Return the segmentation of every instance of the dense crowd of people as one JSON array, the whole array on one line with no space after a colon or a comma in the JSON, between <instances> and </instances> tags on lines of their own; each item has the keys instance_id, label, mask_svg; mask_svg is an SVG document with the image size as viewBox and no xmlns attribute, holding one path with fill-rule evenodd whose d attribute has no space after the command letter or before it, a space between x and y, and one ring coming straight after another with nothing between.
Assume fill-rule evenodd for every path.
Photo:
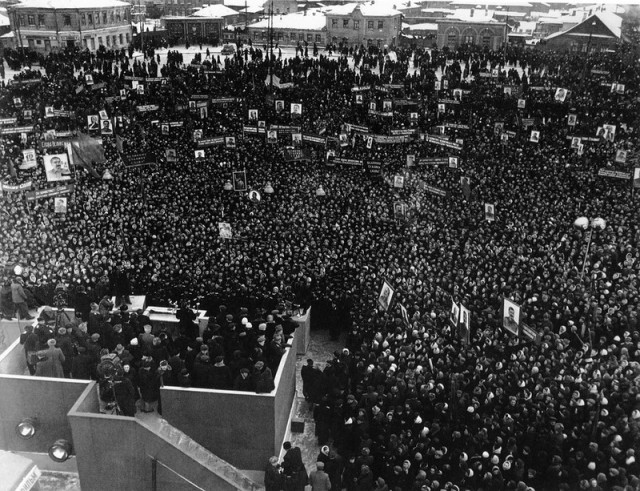
<instances>
[{"instance_id":1,"label":"dense crowd of people","mask_svg":"<svg viewBox=\"0 0 640 491\"><path fill-rule=\"evenodd\" d=\"M0 93L1 116L33 130L3 134L2 163L5 189L0 246L6 273L1 305L4 316L14 316L11 282L15 265L20 265L26 302L50 305L58 286L72 305L85 304L85 315L58 336L88 337L69 369L63 341L50 342L56 333L25 335L26 354L60 348L63 373L91 375L92 365L76 363L83 349L96 351L91 364L125 351L140 351L138 371L146 370L151 394L141 395L149 411L164 378L180 379L184 369L166 369L180 358L194 386L256 388L277 361L256 351L254 332L273 326L272 344L279 321L287 335L286 319L268 321L266 315L285 301L314 306L313 317L336 335L346 332L346 346L323 370L305 369L305 394L314 405L318 440L327 450L321 460L334 490L509 489L636 489L640 484L636 455L640 418L638 305L639 205L630 180L600 175L600 169L628 174L638 145L638 63L624 51L585 54L513 49L498 53L472 47L449 50L399 50L393 53L337 47L334 56L271 57L253 45L228 58L203 53L189 65L179 52L135 58L125 51L50 53L37 68L23 70ZM55 213L53 197L27 201L23 191L6 192L30 180L34 189L53 189L61 183L48 182L42 159L56 147L41 145L52 131L87 133L87 118L103 110L113 122L113 134L101 135L106 161L75 168L66 213ZM147 322L100 307L104 295L134 293L146 294L150 305L199 305L214 316L228 309L207 340L185 323L178 338L144 331ZM538 333L535 340L503 330L503 298L522 306L519 321ZM470 310L470 336L461 336L458 319L449 321L452 301ZM572 228L578 216L604 218L605 229L585 231ZM391 302L376 304L384 280L394 291ZM156 164L136 167L126 165L134 151ZM22 150L36 148L37 166L23 165ZM44 117L47 105L70 113L71 117ZM218 222L230 223L232 239L220 237ZM98 327L92 327L93 302L102 318ZM247 189L261 192L261 200L249 199ZM486 203L494 206L490 219L484 212Z\"/></svg>"}]
</instances>

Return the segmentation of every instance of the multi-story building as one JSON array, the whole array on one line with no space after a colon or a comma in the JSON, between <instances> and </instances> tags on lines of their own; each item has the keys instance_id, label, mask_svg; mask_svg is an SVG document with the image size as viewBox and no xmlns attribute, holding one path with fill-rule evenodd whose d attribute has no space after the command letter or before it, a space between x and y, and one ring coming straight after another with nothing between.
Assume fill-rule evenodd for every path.
<instances>
[{"instance_id":1,"label":"multi-story building","mask_svg":"<svg viewBox=\"0 0 640 491\"><path fill-rule=\"evenodd\" d=\"M320 12L314 10L306 13L299 13L273 16L273 44L281 46L293 46L302 45L306 42L310 45L316 43L319 47L323 47L327 42L326 17ZM267 18L248 26L248 34L254 45L269 45L269 19Z\"/></svg>"},{"instance_id":2,"label":"multi-story building","mask_svg":"<svg viewBox=\"0 0 640 491\"><path fill-rule=\"evenodd\" d=\"M439 48L447 47L454 49L463 44L472 44L495 49L499 48L506 42L506 26L504 23L492 22L469 22L445 19L438 22L437 39L437 44Z\"/></svg>"},{"instance_id":3,"label":"multi-story building","mask_svg":"<svg viewBox=\"0 0 640 491\"><path fill-rule=\"evenodd\" d=\"M379 47L396 45L402 28L402 13L396 9L376 4L366 4L351 3L332 7L326 9L327 29L328 37L333 44L360 45L368 46L375 45Z\"/></svg>"},{"instance_id":4,"label":"multi-story building","mask_svg":"<svg viewBox=\"0 0 640 491\"><path fill-rule=\"evenodd\" d=\"M215 44L221 40L223 36L223 30L227 25L237 22L240 14L236 11L221 4L215 4L201 9L188 16L171 16L163 17L162 21L168 32L173 42L187 42L195 43L204 41Z\"/></svg>"},{"instance_id":5,"label":"multi-story building","mask_svg":"<svg viewBox=\"0 0 640 491\"><path fill-rule=\"evenodd\" d=\"M175 16L189 16L195 11L203 7L203 5L208 2L203 2L203 0L164 0L164 9L163 11L164 15Z\"/></svg>"},{"instance_id":6,"label":"multi-story building","mask_svg":"<svg viewBox=\"0 0 640 491\"><path fill-rule=\"evenodd\" d=\"M15 37L15 46L46 52L61 50L68 46L79 46L95 51L101 46L108 48L118 48L125 47L130 43L132 32L130 17L131 4L117 0L25 0L19 3L8 6L8 14Z\"/></svg>"}]
</instances>

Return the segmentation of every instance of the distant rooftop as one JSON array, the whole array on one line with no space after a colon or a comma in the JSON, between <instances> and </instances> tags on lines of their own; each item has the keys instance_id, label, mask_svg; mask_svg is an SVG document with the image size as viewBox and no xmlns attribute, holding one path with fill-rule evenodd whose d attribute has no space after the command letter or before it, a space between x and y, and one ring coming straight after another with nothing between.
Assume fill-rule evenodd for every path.
<instances>
[{"instance_id":1,"label":"distant rooftop","mask_svg":"<svg viewBox=\"0 0 640 491\"><path fill-rule=\"evenodd\" d=\"M224 17L236 15L238 14L238 12L224 5L217 4L205 7L193 13L194 17L222 18Z\"/></svg>"},{"instance_id":2,"label":"distant rooftop","mask_svg":"<svg viewBox=\"0 0 640 491\"><path fill-rule=\"evenodd\" d=\"M70 10L96 8L123 7L131 7L130 3L117 0L75 0L71 1L67 0L24 0L19 3L12 5L13 8L52 9L66 9Z\"/></svg>"},{"instance_id":3,"label":"distant rooftop","mask_svg":"<svg viewBox=\"0 0 640 491\"><path fill-rule=\"evenodd\" d=\"M312 14L295 13L283 15L273 15L273 29L279 29L315 30L320 31L326 27L326 16L319 12L314 15ZM250 28L267 29L269 26L269 19L264 19L248 25Z\"/></svg>"},{"instance_id":4,"label":"distant rooftop","mask_svg":"<svg viewBox=\"0 0 640 491\"><path fill-rule=\"evenodd\" d=\"M332 6L327 7L325 11L327 14L340 15L349 15L357 8L359 8L363 16L368 17L382 17L402 15L402 12L386 5L376 4L354 3L349 3L344 5Z\"/></svg>"}]
</instances>

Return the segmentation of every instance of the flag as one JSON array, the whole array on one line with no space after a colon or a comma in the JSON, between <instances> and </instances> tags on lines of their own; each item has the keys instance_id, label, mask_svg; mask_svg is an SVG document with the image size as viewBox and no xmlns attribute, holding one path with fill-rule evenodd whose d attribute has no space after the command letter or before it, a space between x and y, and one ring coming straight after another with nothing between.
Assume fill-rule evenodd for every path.
<instances>
[{"instance_id":1,"label":"flag","mask_svg":"<svg viewBox=\"0 0 640 491\"><path fill-rule=\"evenodd\" d=\"M11 159L8 159L7 161L8 169L10 176L15 179L17 178L17 174L15 168Z\"/></svg>"},{"instance_id":2,"label":"flag","mask_svg":"<svg viewBox=\"0 0 640 491\"><path fill-rule=\"evenodd\" d=\"M73 138L70 146L72 151L72 161L86 170L94 177L100 179L100 176L93 166L93 163L97 163L101 164L106 162L101 140L95 139L83 133L79 133L77 137Z\"/></svg>"}]
</instances>

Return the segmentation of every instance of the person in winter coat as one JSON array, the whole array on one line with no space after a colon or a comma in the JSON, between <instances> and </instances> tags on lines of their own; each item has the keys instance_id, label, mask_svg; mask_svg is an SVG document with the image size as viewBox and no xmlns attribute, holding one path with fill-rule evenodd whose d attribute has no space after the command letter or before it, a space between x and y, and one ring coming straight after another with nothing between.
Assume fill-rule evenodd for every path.
<instances>
[{"instance_id":1,"label":"person in winter coat","mask_svg":"<svg viewBox=\"0 0 640 491\"><path fill-rule=\"evenodd\" d=\"M56 339L50 339L47 341L48 349L39 351L38 356L38 360L35 376L58 378L64 378L63 364L65 361L65 356L59 348L56 348Z\"/></svg>"},{"instance_id":2,"label":"person in winter coat","mask_svg":"<svg viewBox=\"0 0 640 491\"><path fill-rule=\"evenodd\" d=\"M328 491L332 488L330 479L328 475L324 470L325 464L321 461L316 462L316 469L311 472L309 476L309 482L313 491Z\"/></svg>"},{"instance_id":3,"label":"person in winter coat","mask_svg":"<svg viewBox=\"0 0 640 491\"><path fill-rule=\"evenodd\" d=\"M39 348L39 337L33 331L33 326L29 325L25 327L25 332L20 335L20 342L24 347L27 366L31 375L34 375L36 371L37 357L37 352Z\"/></svg>"},{"instance_id":4,"label":"person in winter coat","mask_svg":"<svg viewBox=\"0 0 640 491\"><path fill-rule=\"evenodd\" d=\"M306 469L302 460L301 451L299 447L293 447L291 442L284 442L283 447L286 452L283 458L282 465L283 471L285 478L285 491L303 491L308 481L308 477Z\"/></svg>"},{"instance_id":5,"label":"person in winter coat","mask_svg":"<svg viewBox=\"0 0 640 491\"><path fill-rule=\"evenodd\" d=\"M284 484L284 477L282 473L276 456L271 456L265 470L264 483L265 487L265 491L282 491Z\"/></svg>"},{"instance_id":6,"label":"person in winter coat","mask_svg":"<svg viewBox=\"0 0 640 491\"><path fill-rule=\"evenodd\" d=\"M272 373L270 369L266 367L263 361L258 361L255 365L253 376L254 385L257 393L269 393L275 388Z\"/></svg>"},{"instance_id":7,"label":"person in winter coat","mask_svg":"<svg viewBox=\"0 0 640 491\"><path fill-rule=\"evenodd\" d=\"M86 346L78 346L77 350L77 354L73 359L71 369L71 377L77 379L91 379L95 367L95 363L92 357L88 354Z\"/></svg>"},{"instance_id":8,"label":"person in winter coat","mask_svg":"<svg viewBox=\"0 0 640 491\"><path fill-rule=\"evenodd\" d=\"M25 292L23 287L24 283L21 277L16 277L13 281L11 285L12 300L16 310L22 320L32 320L34 317L29 314L27 302L28 298Z\"/></svg>"},{"instance_id":9,"label":"person in winter coat","mask_svg":"<svg viewBox=\"0 0 640 491\"><path fill-rule=\"evenodd\" d=\"M372 490L374 485L373 476L370 469L367 465L362 465L361 469L360 474L356 479L356 484L355 491L368 491Z\"/></svg>"},{"instance_id":10,"label":"person in winter coat","mask_svg":"<svg viewBox=\"0 0 640 491\"><path fill-rule=\"evenodd\" d=\"M144 360L140 369L138 376L140 392L143 403L142 412L148 413L153 411L160 398L161 376L158 372L158 366L151 360Z\"/></svg>"}]
</instances>

